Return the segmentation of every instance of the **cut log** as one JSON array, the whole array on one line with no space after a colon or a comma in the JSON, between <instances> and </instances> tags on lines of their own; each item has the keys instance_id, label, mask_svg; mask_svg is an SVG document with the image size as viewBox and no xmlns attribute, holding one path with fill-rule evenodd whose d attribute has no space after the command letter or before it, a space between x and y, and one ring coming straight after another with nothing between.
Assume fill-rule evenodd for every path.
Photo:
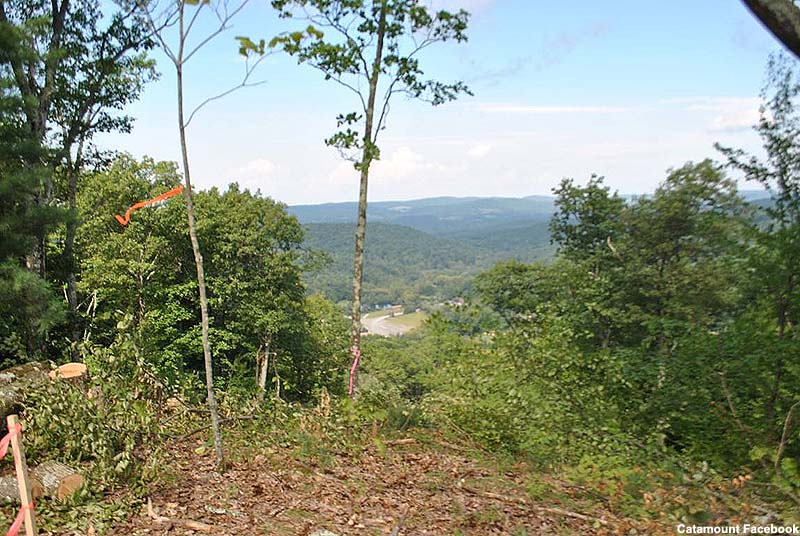
<instances>
[{"instance_id":1,"label":"cut log","mask_svg":"<svg viewBox=\"0 0 800 536\"><path fill-rule=\"evenodd\" d=\"M50 497L55 497L62 501L74 495L83 485L85 481L83 476L73 468L56 461L46 461L32 470L33 478L41 484L44 495Z\"/></svg>"},{"instance_id":2,"label":"cut log","mask_svg":"<svg viewBox=\"0 0 800 536\"><path fill-rule=\"evenodd\" d=\"M20 405L24 395L24 391L30 387L40 385L48 381L48 367L42 363L33 362L15 366L0 371L0 431L5 434L5 416L16 413L21 409Z\"/></svg>"},{"instance_id":3,"label":"cut log","mask_svg":"<svg viewBox=\"0 0 800 536\"><path fill-rule=\"evenodd\" d=\"M67 363L57 367L57 368L49 372L49 376L51 380L58 378L65 379L82 378L87 376L87 368L85 364L81 363Z\"/></svg>"},{"instance_id":4,"label":"cut log","mask_svg":"<svg viewBox=\"0 0 800 536\"><path fill-rule=\"evenodd\" d=\"M0 502L6 503L9 502L19 503L20 499L19 494L19 489L17 479L13 476L4 476L0 478ZM33 478L30 483L31 487L31 495L34 500L40 498L44 495L44 491L40 482Z\"/></svg>"},{"instance_id":5,"label":"cut log","mask_svg":"<svg viewBox=\"0 0 800 536\"><path fill-rule=\"evenodd\" d=\"M30 480L31 492L34 499L42 497L54 497L62 501L70 497L84 485L84 477L74 469L64 464L54 461L47 461L30 471ZM1 476L0 481L0 502L20 502L17 480L14 476Z\"/></svg>"}]
</instances>

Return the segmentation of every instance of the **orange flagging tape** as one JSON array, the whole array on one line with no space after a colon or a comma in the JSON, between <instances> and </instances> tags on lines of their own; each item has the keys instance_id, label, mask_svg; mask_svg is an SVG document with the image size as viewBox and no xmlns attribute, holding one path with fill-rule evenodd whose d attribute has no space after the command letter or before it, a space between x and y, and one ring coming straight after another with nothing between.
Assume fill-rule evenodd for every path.
<instances>
[{"instance_id":1,"label":"orange flagging tape","mask_svg":"<svg viewBox=\"0 0 800 536\"><path fill-rule=\"evenodd\" d=\"M0 459L4 458L7 453L9 447L10 441L14 435L21 433L22 429L21 425L18 423L14 429L9 431L0 441Z\"/></svg>"},{"instance_id":2,"label":"orange flagging tape","mask_svg":"<svg viewBox=\"0 0 800 536\"><path fill-rule=\"evenodd\" d=\"M115 219L124 227L129 223L131 212L147 206L167 199L181 193L184 188L182 185L177 187L151 199L139 202L135 204L128 209L123 217L119 215L115 215Z\"/></svg>"},{"instance_id":3,"label":"orange flagging tape","mask_svg":"<svg viewBox=\"0 0 800 536\"><path fill-rule=\"evenodd\" d=\"M27 507L21 507L13 523L6 534L6 536L16 536L18 535L24 519L24 514L27 509L33 510L35 505L32 501Z\"/></svg>"}]
</instances>

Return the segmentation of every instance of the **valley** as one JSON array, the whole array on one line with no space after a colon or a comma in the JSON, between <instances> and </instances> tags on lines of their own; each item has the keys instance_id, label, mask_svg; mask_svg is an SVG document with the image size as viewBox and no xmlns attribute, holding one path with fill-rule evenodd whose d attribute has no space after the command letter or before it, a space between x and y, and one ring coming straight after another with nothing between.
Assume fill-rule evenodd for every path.
<instances>
[{"instance_id":1,"label":"valley","mask_svg":"<svg viewBox=\"0 0 800 536\"><path fill-rule=\"evenodd\" d=\"M409 308L428 307L469 292L471 279L478 273L503 260L530 262L551 258L554 252L547 227L554 208L553 199L542 195L525 198L437 198L398 202L374 202L369 205L363 303L368 307L385 303L402 303ZM305 273L305 279L311 291L324 293L335 303L342 304L350 299L352 266L356 208L354 203L335 203L331 204L290 206L288 211L299 219L306 232L306 247L311 251L323 252L327 258L320 270Z\"/></svg>"}]
</instances>

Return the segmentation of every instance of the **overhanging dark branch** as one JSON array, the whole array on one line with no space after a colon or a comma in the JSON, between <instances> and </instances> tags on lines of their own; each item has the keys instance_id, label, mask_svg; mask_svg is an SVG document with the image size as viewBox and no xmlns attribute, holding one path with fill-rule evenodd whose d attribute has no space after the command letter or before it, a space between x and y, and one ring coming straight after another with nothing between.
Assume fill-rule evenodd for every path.
<instances>
[{"instance_id":1,"label":"overhanging dark branch","mask_svg":"<svg viewBox=\"0 0 800 536\"><path fill-rule=\"evenodd\" d=\"M743 0L743 2L771 33L776 37L790 50L800 58L800 10L792 0Z\"/></svg>"}]
</instances>

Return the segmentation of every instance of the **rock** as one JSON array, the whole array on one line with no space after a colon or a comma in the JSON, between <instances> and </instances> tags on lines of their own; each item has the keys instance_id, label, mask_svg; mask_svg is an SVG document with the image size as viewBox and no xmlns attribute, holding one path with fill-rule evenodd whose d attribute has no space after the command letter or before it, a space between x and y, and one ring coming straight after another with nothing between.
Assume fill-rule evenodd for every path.
<instances>
[{"instance_id":1,"label":"rock","mask_svg":"<svg viewBox=\"0 0 800 536\"><path fill-rule=\"evenodd\" d=\"M322 528L324 529L318 529L313 532L308 535L310 536L338 536L337 534L327 530L327 529Z\"/></svg>"}]
</instances>

